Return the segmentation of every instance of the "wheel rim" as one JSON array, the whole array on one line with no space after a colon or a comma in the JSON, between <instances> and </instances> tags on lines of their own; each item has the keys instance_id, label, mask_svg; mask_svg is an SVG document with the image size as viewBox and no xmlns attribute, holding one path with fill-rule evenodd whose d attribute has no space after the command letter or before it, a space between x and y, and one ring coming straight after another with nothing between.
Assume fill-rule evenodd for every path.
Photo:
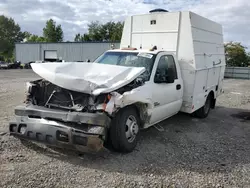
<instances>
[{"instance_id":1,"label":"wheel rim","mask_svg":"<svg viewBox=\"0 0 250 188\"><path fill-rule=\"evenodd\" d=\"M205 104L204 109L205 114L207 114L209 112L210 108L211 101L209 95L208 97Z\"/></svg>"},{"instance_id":2,"label":"wheel rim","mask_svg":"<svg viewBox=\"0 0 250 188\"><path fill-rule=\"evenodd\" d=\"M126 137L129 143L133 142L135 139L139 129L136 118L132 115L131 115L127 118L126 125L126 129L125 131Z\"/></svg>"}]
</instances>

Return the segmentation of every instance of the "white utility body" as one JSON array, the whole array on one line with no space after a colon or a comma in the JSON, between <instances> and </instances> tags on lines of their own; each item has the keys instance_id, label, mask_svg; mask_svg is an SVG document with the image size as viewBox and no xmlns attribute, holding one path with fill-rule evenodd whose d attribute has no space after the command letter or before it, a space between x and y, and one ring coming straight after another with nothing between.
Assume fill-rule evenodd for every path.
<instances>
[{"instance_id":1,"label":"white utility body","mask_svg":"<svg viewBox=\"0 0 250 188\"><path fill-rule=\"evenodd\" d=\"M171 108L174 108L173 111L180 111L188 113L192 113L204 106L208 94L212 91L215 100L222 92L222 84L224 76L225 66L225 60L223 38L222 26L214 22L196 14L188 11L180 12L156 12L158 11L148 14L132 16L126 19L121 42L121 48L126 47L133 47L139 49L149 49L156 45L159 53L154 66L153 75L160 57L166 54L173 55L177 69L180 67L180 74L178 71L178 79L176 79L174 83L168 84L152 84L152 91L155 92L155 101L159 100L160 106L154 110L156 114L160 114L164 111L172 111ZM181 84L184 89L179 91L175 89L176 84ZM159 117L155 117L155 121L159 120ZM182 104L179 105L180 100Z\"/></svg>"}]
</instances>

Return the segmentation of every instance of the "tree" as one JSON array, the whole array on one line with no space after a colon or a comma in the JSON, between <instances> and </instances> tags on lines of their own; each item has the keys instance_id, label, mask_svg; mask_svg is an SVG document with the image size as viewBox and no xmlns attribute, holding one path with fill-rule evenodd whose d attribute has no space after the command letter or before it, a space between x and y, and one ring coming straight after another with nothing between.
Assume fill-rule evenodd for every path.
<instances>
[{"instance_id":1,"label":"tree","mask_svg":"<svg viewBox=\"0 0 250 188\"><path fill-rule=\"evenodd\" d=\"M112 41L112 42L116 41L120 41L122 36L123 27L123 23L119 22L115 23L116 22L107 22L107 23L101 26L101 33L103 37L103 40L108 41Z\"/></svg>"},{"instance_id":2,"label":"tree","mask_svg":"<svg viewBox=\"0 0 250 188\"><path fill-rule=\"evenodd\" d=\"M46 42L45 38L37 35L31 35L26 38L26 42Z\"/></svg>"},{"instance_id":3,"label":"tree","mask_svg":"<svg viewBox=\"0 0 250 188\"><path fill-rule=\"evenodd\" d=\"M23 39L28 39L32 34L30 32L24 31L26 32L23 32L25 38Z\"/></svg>"},{"instance_id":4,"label":"tree","mask_svg":"<svg viewBox=\"0 0 250 188\"><path fill-rule=\"evenodd\" d=\"M56 22L52 20L54 19L49 19L46 23L46 24L45 28L43 28L43 37L44 37L46 42L62 42L63 40L63 31L61 27L61 25L56 25Z\"/></svg>"},{"instance_id":5,"label":"tree","mask_svg":"<svg viewBox=\"0 0 250 188\"><path fill-rule=\"evenodd\" d=\"M117 22L115 26L115 32L112 34L111 41L120 41L121 39L124 25L125 24L121 22Z\"/></svg>"},{"instance_id":6,"label":"tree","mask_svg":"<svg viewBox=\"0 0 250 188\"><path fill-rule=\"evenodd\" d=\"M121 40L123 27L124 26L122 22L116 22L118 23L112 22L108 22L105 24L101 24L97 21L93 22L91 22L88 26L88 33L84 34L85 35L80 35L80 33L76 34L75 38L75 42L88 41L111 41L109 42L119 41Z\"/></svg>"},{"instance_id":7,"label":"tree","mask_svg":"<svg viewBox=\"0 0 250 188\"><path fill-rule=\"evenodd\" d=\"M5 17L4 15L0 15L0 56L4 57L6 59L12 59L13 57L15 44L16 42L20 42L25 38L24 33L22 33L19 25L11 18Z\"/></svg>"},{"instance_id":8,"label":"tree","mask_svg":"<svg viewBox=\"0 0 250 188\"><path fill-rule=\"evenodd\" d=\"M233 66L244 67L248 66L249 62L249 57L247 53L246 54L246 49L248 49L244 46L240 44L242 43L236 42L228 42L230 43L226 43L225 46L226 60L227 66Z\"/></svg>"},{"instance_id":9,"label":"tree","mask_svg":"<svg viewBox=\"0 0 250 188\"><path fill-rule=\"evenodd\" d=\"M90 41L89 35L87 34L82 35L79 33L75 35L75 39L74 40L75 42L79 42Z\"/></svg>"},{"instance_id":10,"label":"tree","mask_svg":"<svg viewBox=\"0 0 250 188\"><path fill-rule=\"evenodd\" d=\"M102 41L103 39L103 37L101 33L101 29L102 25L97 21L95 22L91 22L88 26L88 34L86 34L86 36L88 35L89 40L92 41Z\"/></svg>"},{"instance_id":11,"label":"tree","mask_svg":"<svg viewBox=\"0 0 250 188\"><path fill-rule=\"evenodd\" d=\"M79 32L77 35L76 33L74 40L75 42L79 42L80 40L80 38L81 36Z\"/></svg>"},{"instance_id":12,"label":"tree","mask_svg":"<svg viewBox=\"0 0 250 188\"><path fill-rule=\"evenodd\" d=\"M88 34L84 34L83 37L83 41L90 41L89 35Z\"/></svg>"},{"instance_id":13,"label":"tree","mask_svg":"<svg viewBox=\"0 0 250 188\"><path fill-rule=\"evenodd\" d=\"M74 41L77 42L82 42L83 40L83 36L79 33L77 34L76 35Z\"/></svg>"}]
</instances>

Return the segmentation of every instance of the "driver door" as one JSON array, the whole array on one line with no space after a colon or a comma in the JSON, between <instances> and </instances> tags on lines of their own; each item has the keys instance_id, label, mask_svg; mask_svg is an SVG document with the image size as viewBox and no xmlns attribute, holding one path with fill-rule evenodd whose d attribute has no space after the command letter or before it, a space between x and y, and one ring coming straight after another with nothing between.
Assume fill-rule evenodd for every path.
<instances>
[{"instance_id":1,"label":"driver door","mask_svg":"<svg viewBox=\"0 0 250 188\"><path fill-rule=\"evenodd\" d=\"M159 53L155 63L154 72L151 79L152 81L152 95L154 103L154 106L152 114L150 123L151 125L163 120L177 113L180 109L182 104L183 84L181 79L179 66L176 63L173 55L168 54L164 53Z\"/></svg>"}]
</instances>

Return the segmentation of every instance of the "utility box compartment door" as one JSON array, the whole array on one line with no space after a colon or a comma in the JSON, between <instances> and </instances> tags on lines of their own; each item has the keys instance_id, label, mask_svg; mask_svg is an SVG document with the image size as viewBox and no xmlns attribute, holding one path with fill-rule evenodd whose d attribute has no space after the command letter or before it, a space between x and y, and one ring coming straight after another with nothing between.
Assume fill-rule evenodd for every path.
<instances>
[{"instance_id":1,"label":"utility box compartment door","mask_svg":"<svg viewBox=\"0 0 250 188\"><path fill-rule=\"evenodd\" d=\"M159 50L163 49L170 52L176 52L177 46L178 37L179 23L180 14L178 11L177 13L159 14L153 14L133 16L132 18L131 29L132 33L131 34L131 46L139 48L140 47L144 49L148 49L156 45L157 46Z\"/></svg>"},{"instance_id":2,"label":"utility box compartment door","mask_svg":"<svg viewBox=\"0 0 250 188\"><path fill-rule=\"evenodd\" d=\"M44 57L45 61L47 59L53 59L54 60L55 59L56 61L57 57L57 51L55 50L45 50L44 53Z\"/></svg>"}]
</instances>

